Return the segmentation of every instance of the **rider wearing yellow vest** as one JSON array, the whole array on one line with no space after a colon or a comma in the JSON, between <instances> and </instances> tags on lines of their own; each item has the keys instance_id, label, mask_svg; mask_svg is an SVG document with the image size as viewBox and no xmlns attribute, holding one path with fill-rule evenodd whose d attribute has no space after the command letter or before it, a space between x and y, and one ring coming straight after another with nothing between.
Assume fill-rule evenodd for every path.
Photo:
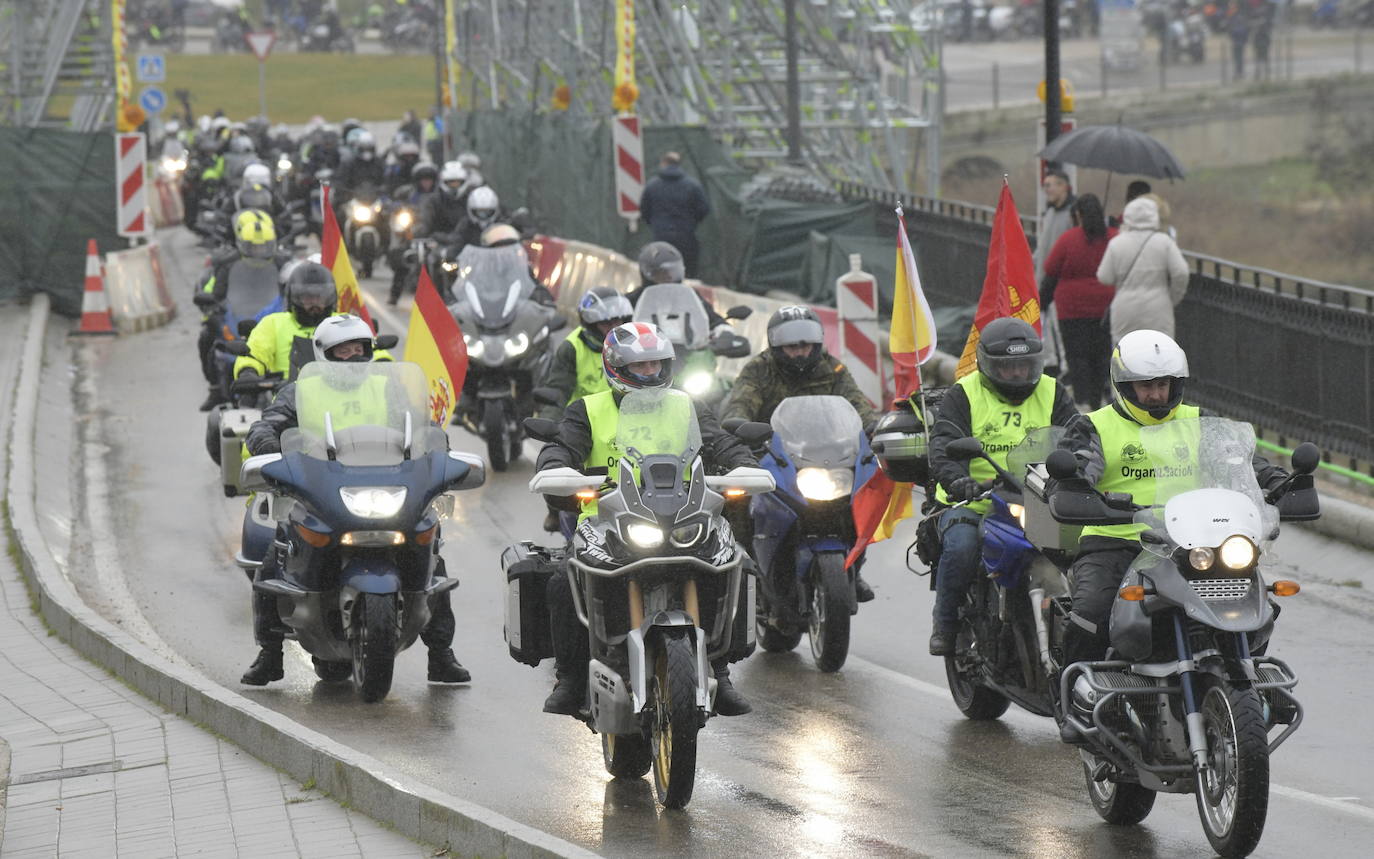
<instances>
[{"instance_id":1,"label":"rider wearing yellow vest","mask_svg":"<svg viewBox=\"0 0 1374 859\"><path fill-rule=\"evenodd\" d=\"M545 445L537 458L536 471L569 466L589 474L603 474L618 457L614 442L617 435L620 399L632 389L670 386L673 377L675 352L671 341L651 323L633 322L618 326L607 335L602 350L603 373L609 389L569 404L561 419L557 439ZM575 716L586 701L588 636L577 618L567 576L557 574L550 579L547 595L555 650L556 686L544 704L544 711ZM721 429L714 415L701 404L696 405L701 441L700 455L707 471L727 471L738 466L758 466L747 446ZM715 711L720 715L739 715L750 711L750 705L730 684L727 660L723 657L711 663L718 683ZM546 501L555 508L572 510L576 500L547 496ZM712 604L711 598L701 597L701 606Z\"/></svg>"},{"instance_id":2,"label":"rider wearing yellow vest","mask_svg":"<svg viewBox=\"0 0 1374 859\"><path fill-rule=\"evenodd\" d=\"M1175 420L1195 418L1207 414L1195 406L1182 403L1184 387L1189 372L1186 354L1167 334L1147 329L1130 332L1120 340L1112 356L1110 375L1116 396L1113 403L1076 418L1060 446L1076 454L1083 476L1102 492L1129 492L1136 504L1153 504L1156 489L1153 468L1139 439L1142 428ZM1129 566L1142 550L1138 538L1141 525L1086 526L1072 570L1072 609L1064 640L1064 664L1103 658L1109 646L1108 623L1116 593ZM1283 480L1287 473L1256 454L1253 463L1260 486L1268 488Z\"/></svg>"},{"instance_id":3,"label":"rider wearing yellow vest","mask_svg":"<svg viewBox=\"0 0 1374 859\"><path fill-rule=\"evenodd\" d=\"M1005 467L1007 452L1021 442L1030 430L1052 425L1065 426L1077 414L1068 391L1052 377L1043 374L1044 358L1043 343L1033 327L1020 319L1005 317L990 321L981 331L977 349L977 372L964 376L946 392L930 434L930 467L938 483L935 499L942 504L969 502L963 506L949 508L938 514L943 547L936 571L936 596L929 650L933 656L952 655L958 626L958 609L978 567L980 555L979 526L991 503L980 499L996 472L981 458L968 461L951 459L946 453L949 443L964 437L978 437L990 457Z\"/></svg>"},{"instance_id":4,"label":"rider wearing yellow vest","mask_svg":"<svg viewBox=\"0 0 1374 859\"><path fill-rule=\"evenodd\" d=\"M283 386L274 400L250 429L245 442L252 455L281 452L280 436L287 430L302 425L296 406L297 385L311 386L312 400L323 394L335 429L358 425L387 425L388 400L386 378L370 377L355 389L334 388L324 378L316 377ZM357 316L342 314L323 319L316 328L311 341L316 361L367 362L378 358L371 328ZM261 651L240 681L247 685L261 686L284 677L281 629L275 624L275 597L254 591L253 611L255 637ZM438 601L428 623L420 635L429 650L428 677L429 682L460 683L470 681L470 674L455 658L451 646L456 628L448 591ZM280 574L280 560L274 546L256 573L258 580L274 578ZM311 426L316 415L306 415L304 428L323 435L323 426ZM435 576L447 575L440 557Z\"/></svg>"}]
</instances>

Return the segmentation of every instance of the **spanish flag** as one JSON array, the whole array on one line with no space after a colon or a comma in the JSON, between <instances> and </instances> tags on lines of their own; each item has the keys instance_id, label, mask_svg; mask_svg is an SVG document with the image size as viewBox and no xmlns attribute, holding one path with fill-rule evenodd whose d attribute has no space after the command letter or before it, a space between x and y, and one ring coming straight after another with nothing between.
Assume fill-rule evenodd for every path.
<instances>
[{"instance_id":1,"label":"spanish flag","mask_svg":"<svg viewBox=\"0 0 1374 859\"><path fill-rule=\"evenodd\" d=\"M416 363L424 369L430 387L429 398L432 419L440 426L446 426L462 389L468 365L466 346L458 324L441 299L426 270L422 266L407 332L404 361Z\"/></svg>"},{"instance_id":2,"label":"spanish flag","mask_svg":"<svg viewBox=\"0 0 1374 859\"><path fill-rule=\"evenodd\" d=\"M895 275L893 315L889 336L890 351L894 363L895 387L895 398L900 401L921 388L920 365L929 359L935 352L937 340L936 328L930 307L924 295L905 224L903 210L899 206L896 210L898 222L898 242Z\"/></svg>"},{"instance_id":3,"label":"spanish flag","mask_svg":"<svg viewBox=\"0 0 1374 859\"><path fill-rule=\"evenodd\" d=\"M338 294L338 312L359 315L371 328L373 321L365 306L357 279L346 249L331 203L329 186L325 184L322 189L321 203L324 222L321 243L321 263L333 274Z\"/></svg>"},{"instance_id":4,"label":"spanish flag","mask_svg":"<svg viewBox=\"0 0 1374 859\"><path fill-rule=\"evenodd\" d=\"M1009 187L1005 179L994 217L984 285L971 330L956 370L956 380L976 370L976 350L982 328L994 319L1010 316L1022 319L1033 326L1038 334L1041 330L1040 307L1032 255Z\"/></svg>"}]
</instances>

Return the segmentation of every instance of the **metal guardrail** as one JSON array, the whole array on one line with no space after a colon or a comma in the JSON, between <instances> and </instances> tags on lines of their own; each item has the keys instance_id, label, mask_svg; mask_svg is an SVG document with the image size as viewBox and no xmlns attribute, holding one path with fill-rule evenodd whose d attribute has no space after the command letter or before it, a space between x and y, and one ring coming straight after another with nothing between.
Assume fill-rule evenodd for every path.
<instances>
[{"instance_id":1,"label":"metal guardrail","mask_svg":"<svg viewBox=\"0 0 1374 859\"><path fill-rule=\"evenodd\" d=\"M1281 439L1315 442L1329 455L1348 456L1353 469L1374 474L1374 337L1374 290L1333 284L1185 251L1191 274L1188 293L1176 312L1177 337L1189 354L1191 373L1189 400L1278 434ZM934 304L976 303L986 268L986 251L994 208L841 182L836 189L848 201L866 200L884 208L874 212L880 229L896 229L891 209L900 203L905 210L926 293ZM1022 225L1033 245L1036 229L1035 219L1022 216Z\"/></svg>"}]
</instances>

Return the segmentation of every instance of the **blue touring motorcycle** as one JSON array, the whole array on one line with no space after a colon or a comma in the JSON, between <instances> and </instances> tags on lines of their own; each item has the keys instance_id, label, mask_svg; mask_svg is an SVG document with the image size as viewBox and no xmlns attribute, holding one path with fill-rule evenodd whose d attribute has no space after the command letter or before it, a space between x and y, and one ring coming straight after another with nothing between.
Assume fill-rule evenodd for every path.
<instances>
[{"instance_id":1,"label":"blue touring motorcycle","mask_svg":"<svg viewBox=\"0 0 1374 859\"><path fill-rule=\"evenodd\" d=\"M755 528L754 551L761 572L757 620L757 640L767 652L786 652L796 647L804 630L809 636L813 658L823 672L839 671L848 656L851 616L857 612L854 569L846 569L845 560L857 540L852 513L852 491L869 479L877 468L858 414L849 402L839 396L802 396L785 399L770 418L773 434L760 464L774 476L776 491L752 498L750 511Z\"/></svg>"}]
</instances>

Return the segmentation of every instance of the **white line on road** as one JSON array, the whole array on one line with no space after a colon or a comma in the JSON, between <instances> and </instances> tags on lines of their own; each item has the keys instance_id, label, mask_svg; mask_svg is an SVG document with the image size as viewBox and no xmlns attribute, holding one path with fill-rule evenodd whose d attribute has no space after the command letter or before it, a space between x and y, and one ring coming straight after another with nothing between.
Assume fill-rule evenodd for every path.
<instances>
[{"instance_id":1,"label":"white line on road","mask_svg":"<svg viewBox=\"0 0 1374 859\"><path fill-rule=\"evenodd\" d=\"M1329 797L1277 784L1270 783L1271 793L1293 800L1304 802L1374 822L1374 809L1363 805L1351 804L1360 797ZM858 657L850 656L847 663L879 674L894 682L919 692L944 699L948 698L950 694L946 688L915 678ZM1048 721L1013 707L1002 718L1010 717L1019 724L1044 726Z\"/></svg>"}]
</instances>

